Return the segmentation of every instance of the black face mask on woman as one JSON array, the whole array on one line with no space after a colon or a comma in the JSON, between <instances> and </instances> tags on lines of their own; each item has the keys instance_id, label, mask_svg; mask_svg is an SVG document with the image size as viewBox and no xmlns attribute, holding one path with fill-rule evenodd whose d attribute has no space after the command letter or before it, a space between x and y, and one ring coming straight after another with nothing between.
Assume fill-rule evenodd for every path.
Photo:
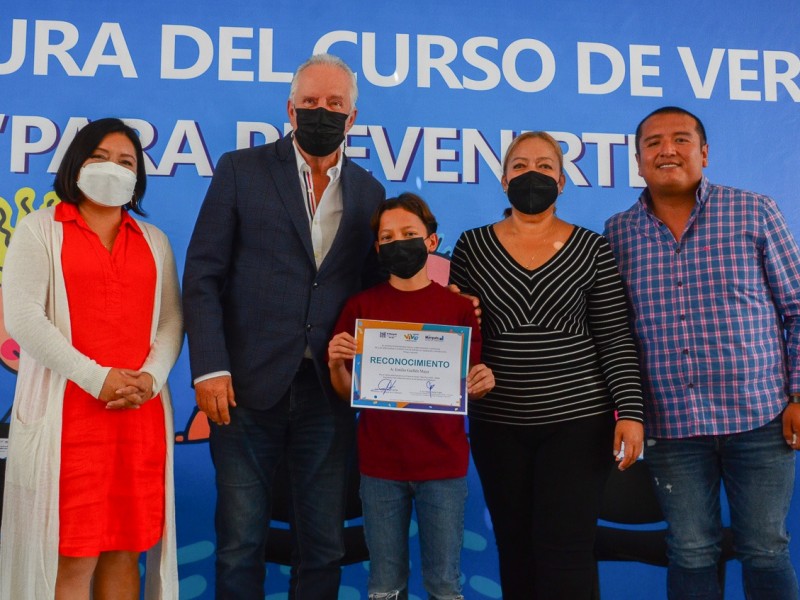
<instances>
[{"instance_id":1,"label":"black face mask on woman","mask_svg":"<svg viewBox=\"0 0 800 600\"><path fill-rule=\"evenodd\" d=\"M552 177L533 171L528 171L508 181L507 194L510 202L513 207L522 213L530 215L539 214L551 206L556 200L559 194L557 182Z\"/></svg>"},{"instance_id":2,"label":"black face mask on woman","mask_svg":"<svg viewBox=\"0 0 800 600\"><path fill-rule=\"evenodd\" d=\"M379 245L379 258L381 263L391 274L403 279L409 279L418 273L426 265L428 251L423 237L416 237L402 240L397 240Z\"/></svg>"},{"instance_id":3,"label":"black face mask on woman","mask_svg":"<svg viewBox=\"0 0 800 600\"><path fill-rule=\"evenodd\" d=\"M294 135L301 149L313 156L322 157L332 154L341 145L345 138L345 126L348 118L348 114L331 111L321 107L314 109L307 109L295 108L297 126Z\"/></svg>"}]
</instances>

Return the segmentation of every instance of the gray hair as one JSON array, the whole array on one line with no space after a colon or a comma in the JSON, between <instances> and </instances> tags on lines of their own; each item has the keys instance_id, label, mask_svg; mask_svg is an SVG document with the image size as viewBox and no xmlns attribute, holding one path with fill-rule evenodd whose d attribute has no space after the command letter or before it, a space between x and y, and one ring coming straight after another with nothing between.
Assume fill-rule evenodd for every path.
<instances>
[{"instance_id":1,"label":"gray hair","mask_svg":"<svg viewBox=\"0 0 800 600\"><path fill-rule=\"evenodd\" d=\"M289 95L289 99L293 101L296 91L300 74L307 68L314 65L323 65L332 66L340 69L348 75L351 81L351 86L350 93L352 105L355 108L358 92L356 77L351 68L339 57L328 53L322 53L313 55L297 68L292 80Z\"/></svg>"}]
</instances>

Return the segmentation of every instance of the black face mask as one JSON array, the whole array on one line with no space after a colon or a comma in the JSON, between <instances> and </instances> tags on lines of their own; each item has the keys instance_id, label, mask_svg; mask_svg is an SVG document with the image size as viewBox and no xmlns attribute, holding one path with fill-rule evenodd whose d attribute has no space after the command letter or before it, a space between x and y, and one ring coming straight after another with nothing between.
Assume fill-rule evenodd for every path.
<instances>
[{"instance_id":1,"label":"black face mask","mask_svg":"<svg viewBox=\"0 0 800 600\"><path fill-rule=\"evenodd\" d=\"M316 109L305 109L295 108L297 126L294 135L301 149L313 156L322 157L327 156L336 151L345 139L345 126L348 118L348 114L330 111L321 107Z\"/></svg>"},{"instance_id":2,"label":"black face mask","mask_svg":"<svg viewBox=\"0 0 800 600\"><path fill-rule=\"evenodd\" d=\"M379 245L379 258L381 263L391 274L404 279L409 279L415 275L426 265L428 251L422 236L408 239L398 240Z\"/></svg>"},{"instance_id":3,"label":"black face mask","mask_svg":"<svg viewBox=\"0 0 800 600\"><path fill-rule=\"evenodd\" d=\"M539 214L551 206L556 200L559 194L557 182L552 177L533 171L528 171L508 181L507 195L512 206L522 213L530 215Z\"/></svg>"}]
</instances>

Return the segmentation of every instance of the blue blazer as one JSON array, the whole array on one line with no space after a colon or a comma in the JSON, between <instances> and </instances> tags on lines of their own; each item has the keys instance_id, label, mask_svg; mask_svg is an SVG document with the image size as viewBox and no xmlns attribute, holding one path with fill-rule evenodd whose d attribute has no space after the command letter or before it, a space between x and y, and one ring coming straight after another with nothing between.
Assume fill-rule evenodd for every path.
<instances>
[{"instance_id":1,"label":"blue blazer","mask_svg":"<svg viewBox=\"0 0 800 600\"><path fill-rule=\"evenodd\" d=\"M276 404L287 391L308 346L324 389L332 402L341 402L332 390L325 358L332 330L347 297L381 279L369 219L386 194L381 184L362 168L344 157L341 175L343 210L340 226L326 259L317 270L314 260L310 229L290 135L272 144L226 153L221 157L203 203L188 247L183 280L184 319L188 336L192 379L222 369L231 372L237 404L263 410Z\"/></svg>"}]
</instances>

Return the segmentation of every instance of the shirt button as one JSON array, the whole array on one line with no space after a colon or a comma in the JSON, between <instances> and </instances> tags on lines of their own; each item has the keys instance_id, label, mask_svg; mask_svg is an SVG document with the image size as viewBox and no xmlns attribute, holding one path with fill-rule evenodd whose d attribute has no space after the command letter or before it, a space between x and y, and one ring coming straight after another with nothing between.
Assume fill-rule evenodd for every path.
<instances>
[{"instance_id":1,"label":"shirt button","mask_svg":"<svg viewBox=\"0 0 800 600\"><path fill-rule=\"evenodd\" d=\"M316 282L315 281L312 285L312 289L317 289L319 286L320 285Z\"/></svg>"},{"instance_id":2,"label":"shirt button","mask_svg":"<svg viewBox=\"0 0 800 600\"><path fill-rule=\"evenodd\" d=\"M681 321L685 321L686 320L686 316L685 314L681 314L680 317L679 317Z\"/></svg>"},{"instance_id":3,"label":"shirt button","mask_svg":"<svg viewBox=\"0 0 800 600\"><path fill-rule=\"evenodd\" d=\"M307 324L306 327L306 331L310 332L312 330L312 326L311 324Z\"/></svg>"},{"instance_id":4,"label":"shirt button","mask_svg":"<svg viewBox=\"0 0 800 600\"><path fill-rule=\"evenodd\" d=\"M677 281L677 284L676 282L677 287L682 287L682 281Z\"/></svg>"},{"instance_id":5,"label":"shirt button","mask_svg":"<svg viewBox=\"0 0 800 600\"><path fill-rule=\"evenodd\" d=\"M681 250L680 248L676 248L675 251L676 254L680 254Z\"/></svg>"},{"instance_id":6,"label":"shirt button","mask_svg":"<svg viewBox=\"0 0 800 600\"><path fill-rule=\"evenodd\" d=\"M689 354L689 350L687 349L683 349L682 352L684 355L688 355Z\"/></svg>"},{"instance_id":7,"label":"shirt button","mask_svg":"<svg viewBox=\"0 0 800 600\"><path fill-rule=\"evenodd\" d=\"M693 383L689 383L688 386L689 389L693 389L694 388L694 384Z\"/></svg>"}]
</instances>

